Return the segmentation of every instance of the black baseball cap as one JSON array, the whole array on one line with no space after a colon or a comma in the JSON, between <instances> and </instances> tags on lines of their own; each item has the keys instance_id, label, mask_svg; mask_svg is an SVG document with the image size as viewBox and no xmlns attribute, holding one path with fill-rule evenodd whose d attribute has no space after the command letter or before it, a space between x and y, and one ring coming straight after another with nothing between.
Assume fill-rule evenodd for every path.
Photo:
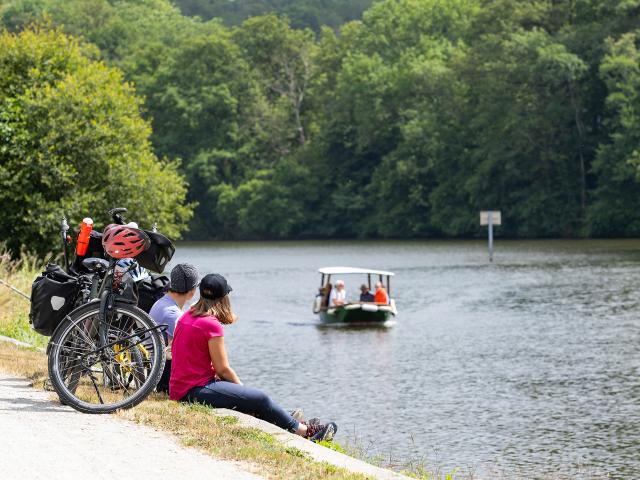
<instances>
[{"instance_id":1,"label":"black baseball cap","mask_svg":"<svg viewBox=\"0 0 640 480\"><path fill-rule=\"evenodd\" d=\"M200 283L200 293L201 297L213 300L222 298L233 290L231 287L223 276L219 274L207 274L202 279Z\"/></svg>"}]
</instances>

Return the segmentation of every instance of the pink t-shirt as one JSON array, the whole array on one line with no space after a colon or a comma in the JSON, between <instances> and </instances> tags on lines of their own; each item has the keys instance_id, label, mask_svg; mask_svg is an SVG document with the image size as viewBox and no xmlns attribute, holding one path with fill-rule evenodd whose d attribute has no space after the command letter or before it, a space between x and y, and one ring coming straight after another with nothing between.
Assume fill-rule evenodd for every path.
<instances>
[{"instance_id":1,"label":"pink t-shirt","mask_svg":"<svg viewBox=\"0 0 640 480\"><path fill-rule=\"evenodd\" d=\"M172 359L169 391L171 400L181 400L192 388L205 385L214 379L215 370L211 362L208 346L208 342L211 338L223 336L223 327L215 316L194 317L190 311L186 311L178 320L174 333L172 347Z\"/></svg>"}]
</instances>

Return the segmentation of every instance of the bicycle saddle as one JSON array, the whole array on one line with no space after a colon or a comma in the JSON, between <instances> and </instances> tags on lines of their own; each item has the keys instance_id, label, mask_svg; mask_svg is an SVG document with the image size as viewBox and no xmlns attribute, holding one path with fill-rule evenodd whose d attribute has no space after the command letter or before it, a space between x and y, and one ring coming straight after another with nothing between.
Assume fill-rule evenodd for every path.
<instances>
[{"instance_id":1,"label":"bicycle saddle","mask_svg":"<svg viewBox=\"0 0 640 480\"><path fill-rule=\"evenodd\" d=\"M82 265L90 272L97 272L106 271L109 265L109 262L103 259L91 257L83 260Z\"/></svg>"}]
</instances>

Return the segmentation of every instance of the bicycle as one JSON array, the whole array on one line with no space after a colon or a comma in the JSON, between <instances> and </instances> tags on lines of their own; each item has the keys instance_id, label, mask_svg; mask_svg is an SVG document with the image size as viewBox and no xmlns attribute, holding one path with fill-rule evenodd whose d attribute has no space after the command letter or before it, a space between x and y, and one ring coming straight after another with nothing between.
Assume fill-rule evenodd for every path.
<instances>
[{"instance_id":1,"label":"bicycle","mask_svg":"<svg viewBox=\"0 0 640 480\"><path fill-rule=\"evenodd\" d=\"M165 326L159 326L143 311L135 305L136 301L123 295L127 285L126 278L128 271L138 267L134 261L128 270L118 271L116 267L117 261L132 252L110 248L107 244L105 258L88 258L83 260L82 265L89 274L78 274L79 293L75 301L75 307L56 328L47 347L49 377L53 388L62 402L84 413L110 413L120 409L133 407L145 399L155 388L161 376L165 361L165 342L163 334ZM118 238L123 244L128 239L136 244L134 258L149 248L151 242L146 231L124 225L121 214L127 210L119 208L111 211L114 223L106 228L104 232L125 232L126 239Z\"/></svg>"}]
</instances>

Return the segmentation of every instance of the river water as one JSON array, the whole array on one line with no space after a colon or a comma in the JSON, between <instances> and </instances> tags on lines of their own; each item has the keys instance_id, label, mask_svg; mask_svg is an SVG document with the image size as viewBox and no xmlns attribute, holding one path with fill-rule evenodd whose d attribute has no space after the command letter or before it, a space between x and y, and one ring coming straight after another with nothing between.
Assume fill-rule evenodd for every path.
<instances>
[{"instance_id":1,"label":"river water","mask_svg":"<svg viewBox=\"0 0 640 480\"><path fill-rule=\"evenodd\" d=\"M418 462L432 469L449 472L456 468L479 477L568 478L640 478L640 292L640 240L616 241L497 241L494 264L489 264L485 242L467 241L426 242L300 242L180 243L172 264L184 261L196 264L202 273L219 272L226 276L233 288L232 303L240 321L224 329L231 364L246 384L261 388L285 407L303 407L306 414L336 421L340 429L336 439L382 457L386 463ZM395 271L391 289L399 311L395 326L387 329L348 329L322 326L310 310L320 279L316 269L326 266L357 266ZM349 295L353 298L363 278L344 275Z\"/></svg>"}]
</instances>

